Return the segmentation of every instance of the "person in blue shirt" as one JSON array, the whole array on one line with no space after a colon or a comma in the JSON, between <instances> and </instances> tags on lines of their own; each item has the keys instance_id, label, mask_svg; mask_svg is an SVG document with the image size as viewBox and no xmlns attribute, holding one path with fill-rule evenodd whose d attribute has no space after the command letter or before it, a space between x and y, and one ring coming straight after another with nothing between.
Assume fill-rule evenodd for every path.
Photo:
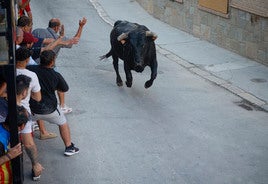
<instances>
[{"instance_id":1,"label":"person in blue shirt","mask_svg":"<svg viewBox=\"0 0 268 184\"><path fill-rule=\"evenodd\" d=\"M11 148L10 147L10 116L8 113L5 121L0 123L0 183L12 183L12 177L11 160L16 157L20 155L22 151L21 143L19 143L15 146ZM19 75L16 79L16 94L17 108L16 106L17 114L17 120L18 132L22 130L25 126L28 120L29 116L28 112L27 111L24 107L20 105L21 100L25 98L27 96L30 83L30 78L24 75Z\"/></svg>"}]
</instances>

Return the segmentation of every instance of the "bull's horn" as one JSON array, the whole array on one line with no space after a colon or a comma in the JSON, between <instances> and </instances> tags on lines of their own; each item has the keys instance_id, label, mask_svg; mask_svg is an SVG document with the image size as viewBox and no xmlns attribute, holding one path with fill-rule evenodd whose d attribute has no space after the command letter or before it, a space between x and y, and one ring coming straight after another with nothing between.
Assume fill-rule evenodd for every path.
<instances>
[{"instance_id":1,"label":"bull's horn","mask_svg":"<svg viewBox=\"0 0 268 184\"><path fill-rule=\"evenodd\" d=\"M146 36L150 36L154 38L154 40L158 37L154 32L150 31L146 31Z\"/></svg>"},{"instance_id":2,"label":"bull's horn","mask_svg":"<svg viewBox=\"0 0 268 184\"><path fill-rule=\"evenodd\" d=\"M127 38L128 36L128 34L127 33L123 33L116 38L118 39L116 40L121 41Z\"/></svg>"}]
</instances>

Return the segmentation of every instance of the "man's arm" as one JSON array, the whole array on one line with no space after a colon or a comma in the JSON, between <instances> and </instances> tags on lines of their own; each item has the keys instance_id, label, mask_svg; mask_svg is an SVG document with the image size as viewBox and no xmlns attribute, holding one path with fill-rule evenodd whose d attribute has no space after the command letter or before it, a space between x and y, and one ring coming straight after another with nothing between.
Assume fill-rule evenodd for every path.
<instances>
[{"instance_id":1,"label":"man's arm","mask_svg":"<svg viewBox=\"0 0 268 184\"><path fill-rule=\"evenodd\" d=\"M41 91L37 92L32 92L31 94L31 98L38 102L41 101Z\"/></svg>"},{"instance_id":2,"label":"man's arm","mask_svg":"<svg viewBox=\"0 0 268 184\"><path fill-rule=\"evenodd\" d=\"M6 97L7 96L6 89L7 85L5 81L2 85L1 87L0 85L0 96L2 97Z\"/></svg>"},{"instance_id":3,"label":"man's arm","mask_svg":"<svg viewBox=\"0 0 268 184\"><path fill-rule=\"evenodd\" d=\"M42 96L41 92L41 88L38 77L37 76L35 72L32 76L32 87L31 94L31 98L38 102L41 101Z\"/></svg>"},{"instance_id":4,"label":"man's arm","mask_svg":"<svg viewBox=\"0 0 268 184\"><path fill-rule=\"evenodd\" d=\"M1 154L0 161L0 165L1 165L12 159L16 157L22 153L21 144L22 143L19 143L15 146L9 149L7 153L5 153L4 147L2 143L0 143L0 156Z\"/></svg>"},{"instance_id":5,"label":"man's arm","mask_svg":"<svg viewBox=\"0 0 268 184\"><path fill-rule=\"evenodd\" d=\"M87 23L87 20L84 16L81 21L80 19L79 22L79 26L77 32L74 37L79 38L80 39L84 25Z\"/></svg>"},{"instance_id":6,"label":"man's arm","mask_svg":"<svg viewBox=\"0 0 268 184\"><path fill-rule=\"evenodd\" d=\"M46 50L53 50L56 46L61 45L62 45L62 39L60 36L59 38L52 42L46 46L41 48L41 49L40 53Z\"/></svg>"},{"instance_id":7,"label":"man's arm","mask_svg":"<svg viewBox=\"0 0 268 184\"><path fill-rule=\"evenodd\" d=\"M79 20L79 26L77 32L73 38L67 40L63 40L61 43L62 46L66 48L71 48L73 44L78 44L83 30L84 25L86 24L87 20L84 16L82 20ZM63 29L61 33L60 34L61 36L64 35L64 27L62 24L62 29Z\"/></svg>"},{"instance_id":8,"label":"man's arm","mask_svg":"<svg viewBox=\"0 0 268 184\"><path fill-rule=\"evenodd\" d=\"M45 50L52 50L56 47L61 45L62 46L69 47L67 46L72 46L73 44L77 44L79 40L79 39L75 37L71 39L67 40L62 40L62 37L60 37L53 42L46 46L41 48L41 52L40 53L44 51Z\"/></svg>"},{"instance_id":9,"label":"man's arm","mask_svg":"<svg viewBox=\"0 0 268 184\"><path fill-rule=\"evenodd\" d=\"M4 146L0 141L0 165L4 164L5 162L9 161L8 157L5 156L5 151Z\"/></svg>"},{"instance_id":10,"label":"man's arm","mask_svg":"<svg viewBox=\"0 0 268 184\"><path fill-rule=\"evenodd\" d=\"M51 38L44 38L43 42L42 43L42 44L47 45L55 41L55 39Z\"/></svg>"}]
</instances>

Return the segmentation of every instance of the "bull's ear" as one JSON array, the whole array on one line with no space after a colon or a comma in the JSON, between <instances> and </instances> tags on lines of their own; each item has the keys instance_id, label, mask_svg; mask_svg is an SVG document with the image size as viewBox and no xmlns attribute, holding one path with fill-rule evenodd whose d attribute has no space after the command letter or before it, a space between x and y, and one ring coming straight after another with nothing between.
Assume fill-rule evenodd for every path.
<instances>
[{"instance_id":1,"label":"bull's ear","mask_svg":"<svg viewBox=\"0 0 268 184\"><path fill-rule=\"evenodd\" d=\"M117 40L121 42L121 44L125 44L126 40L124 39L128 38L128 34L127 33L123 33L117 37Z\"/></svg>"},{"instance_id":2,"label":"bull's ear","mask_svg":"<svg viewBox=\"0 0 268 184\"><path fill-rule=\"evenodd\" d=\"M123 46L124 45L126 41L125 39L121 40L120 41Z\"/></svg>"},{"instance_id":3,"label":"bull's ear","mask_svg":"<svg viewBox=\"0 0 268 184\"><path fill-rule=\"evenodd\" d=\"M146 37L152 37L153 40L156 40L158 36L153 32L151 31L146 31Z\"/></svg>"}]
</instances>

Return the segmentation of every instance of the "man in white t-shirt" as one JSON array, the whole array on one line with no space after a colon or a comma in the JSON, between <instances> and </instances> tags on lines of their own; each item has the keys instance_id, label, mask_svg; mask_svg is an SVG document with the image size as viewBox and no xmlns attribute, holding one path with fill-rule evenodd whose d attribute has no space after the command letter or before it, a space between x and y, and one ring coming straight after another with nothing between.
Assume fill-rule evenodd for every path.
<instances>
[{"instance_id":1,"label":"man in white t-shirt","mask_svg":"<svg viewBox=\"0 0 268 184\"><path fill-rule=\"evenodd\" d=\"M41 89L37 75L33 72L29 71L26 67L30 59L31 53L27 48L21 47L16 50L16 67L17 75L23 74L31 78L30 86L29 89L27 97L23 100L21 102L22 105L26 108L29 113L31 113L29 102L30 98L32 98L38 101L42 100L41 99ZM29 120L26 124L25 128L20 132L21 138L22 136L22 141L25 147L26 152L30 159L32 163L32 169L33 173L32 174L33 180L38 180L40 177L43 169L42 165L38 162L38 157L37 148L32 135L32 127L33 121Z\"/></svg>"}]
</instances>

